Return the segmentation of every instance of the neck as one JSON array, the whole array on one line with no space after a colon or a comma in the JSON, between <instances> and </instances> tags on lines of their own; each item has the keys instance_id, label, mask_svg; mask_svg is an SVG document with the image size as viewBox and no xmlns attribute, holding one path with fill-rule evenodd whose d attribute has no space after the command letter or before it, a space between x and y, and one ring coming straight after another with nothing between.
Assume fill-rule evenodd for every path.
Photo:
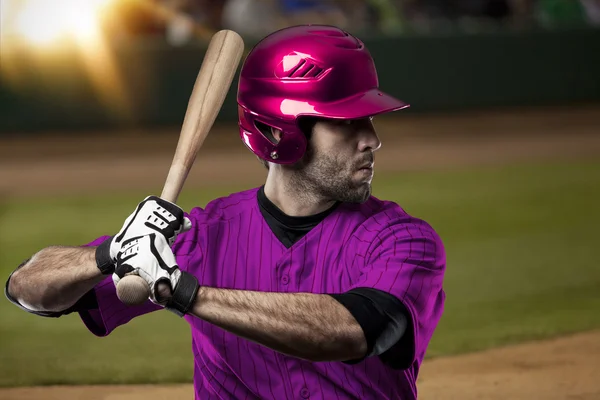
<instances>
[{"instance_id":1,"label":"neck","mask_svg":"<svg viewBox=\"0 0 600 400\"><path fill-rule=\"evenodd\" d=\"M327 199L314 193L306 188L293 185L289 177L286 177L284 173L277 168L272 167L268 174L264 189L266 197L288 216L307 216L314 215L327 210L335 204L335 200Z\"/></svg>"}]
</instances>

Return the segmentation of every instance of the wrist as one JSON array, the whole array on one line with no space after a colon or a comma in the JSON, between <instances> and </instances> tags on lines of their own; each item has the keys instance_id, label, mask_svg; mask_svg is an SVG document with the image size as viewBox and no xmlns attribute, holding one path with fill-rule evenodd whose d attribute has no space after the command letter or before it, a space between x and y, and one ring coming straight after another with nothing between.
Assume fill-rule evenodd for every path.
<instances>
[{"instance_id":1,"label":"wrist","mask_svg":"<svg viewBox=\"0 0 600 400\"><path fill-rule=\"evenodd\" d=\"M181 271L181 275L171 295L166 304L165 308L181 317L185 315L192 310L193 307L199 292L200 286L197 278L193 275L184 271Z\"/></svg>"},{"instance_id":2,"label":"wrist","mask_svg":"<svg viewBox=\"0 0 600 400\"><path fill-rule=\"evenodd\" d=\"M100 271L103 275L109 275L115 272L115 260L111 257L110 250L111 243L113 238L111 237L103 242L96 248L95 255L96 266Z\"/></svg>"}]
</instances>

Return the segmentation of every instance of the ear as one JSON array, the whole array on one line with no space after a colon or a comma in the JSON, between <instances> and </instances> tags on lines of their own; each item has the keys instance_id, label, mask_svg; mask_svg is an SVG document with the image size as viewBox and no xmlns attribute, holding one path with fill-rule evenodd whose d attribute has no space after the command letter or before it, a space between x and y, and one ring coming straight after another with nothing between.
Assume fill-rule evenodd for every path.
<instances>
[{"instance_id":1,"label":"ear","mask_svg":"<svg viewBox=\"0 0 600 400\"><path fill-rule=\"evenodd\" d=\"M282 131L277 128L273 127L270 127L270 131L272 136L278 144L282 137Z\"/></svg>"}]
</instances>

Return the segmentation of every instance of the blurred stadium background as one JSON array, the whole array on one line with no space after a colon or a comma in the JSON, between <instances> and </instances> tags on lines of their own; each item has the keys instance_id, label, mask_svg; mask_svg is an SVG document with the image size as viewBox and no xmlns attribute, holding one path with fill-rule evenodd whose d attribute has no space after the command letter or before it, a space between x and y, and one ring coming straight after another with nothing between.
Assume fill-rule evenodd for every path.
<instances>
[{"instance_id":1,"label":"blurred stadium background","mask_svg":"<svg viewBox=\"0 0 600 400\"><path fill-rule=\"evenodd\" d=\"M585 0L0 0L0 274L4 279L24 259L42 247L54 244L77 245L117 230L138 201L150 193L159 193L171 160L188 99L208 41L219 28L233 29L243 35L248 48L263 36L279 28L302 23L334 24L362 37L376 60L383 89L413 105L409 110L375 119L384 145L378 156L374 195L395 200L413 214L429 221L444 238L448 255L446 312L434 337L420 379L423 399L600 399L600 267L597 254L600 233L600 0ZM2 298L0 309L0 399L163 398L192 397L188 384L167 389L139 387L70 388L66 385L151 384L190 383L193 371L187 324L160 313L144 316L100 340L88 333L75 314L56 320L27 315ZM265 171L236 136L235 81L217 122L185 186L180 202L186 210L228 193L261 184ZM166 346L164 336L176 337L174 346ZM161 356L149 359L148 347ZM44 385L65 385L51 390Z\"/></svg>"}]
</instances>

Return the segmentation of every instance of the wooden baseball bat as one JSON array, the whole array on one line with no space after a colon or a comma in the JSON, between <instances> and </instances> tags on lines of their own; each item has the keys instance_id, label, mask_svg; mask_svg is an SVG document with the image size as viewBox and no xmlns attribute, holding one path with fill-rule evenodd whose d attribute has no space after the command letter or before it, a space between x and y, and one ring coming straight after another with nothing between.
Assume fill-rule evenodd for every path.
<instances>
[{"instance_id":1,"label":"wooden baseball bat","mask_svg":"<svg viewBox=\"0 0 600 400\"><path fill-rule=\"evenodd\" d=\"M239 64L244 50L244 41L236 32L229 30L221 30L212 37L205 55L190 98L174 156L161 196L165 200L176 203L182 188L198 152L210 130L221 108ZM117 286L117 295L122 302L128 305L136 305L144 303L148 298L150 293L146 281L137 275L127 275L120 280Z\"/></svg>"}]
</instances>

